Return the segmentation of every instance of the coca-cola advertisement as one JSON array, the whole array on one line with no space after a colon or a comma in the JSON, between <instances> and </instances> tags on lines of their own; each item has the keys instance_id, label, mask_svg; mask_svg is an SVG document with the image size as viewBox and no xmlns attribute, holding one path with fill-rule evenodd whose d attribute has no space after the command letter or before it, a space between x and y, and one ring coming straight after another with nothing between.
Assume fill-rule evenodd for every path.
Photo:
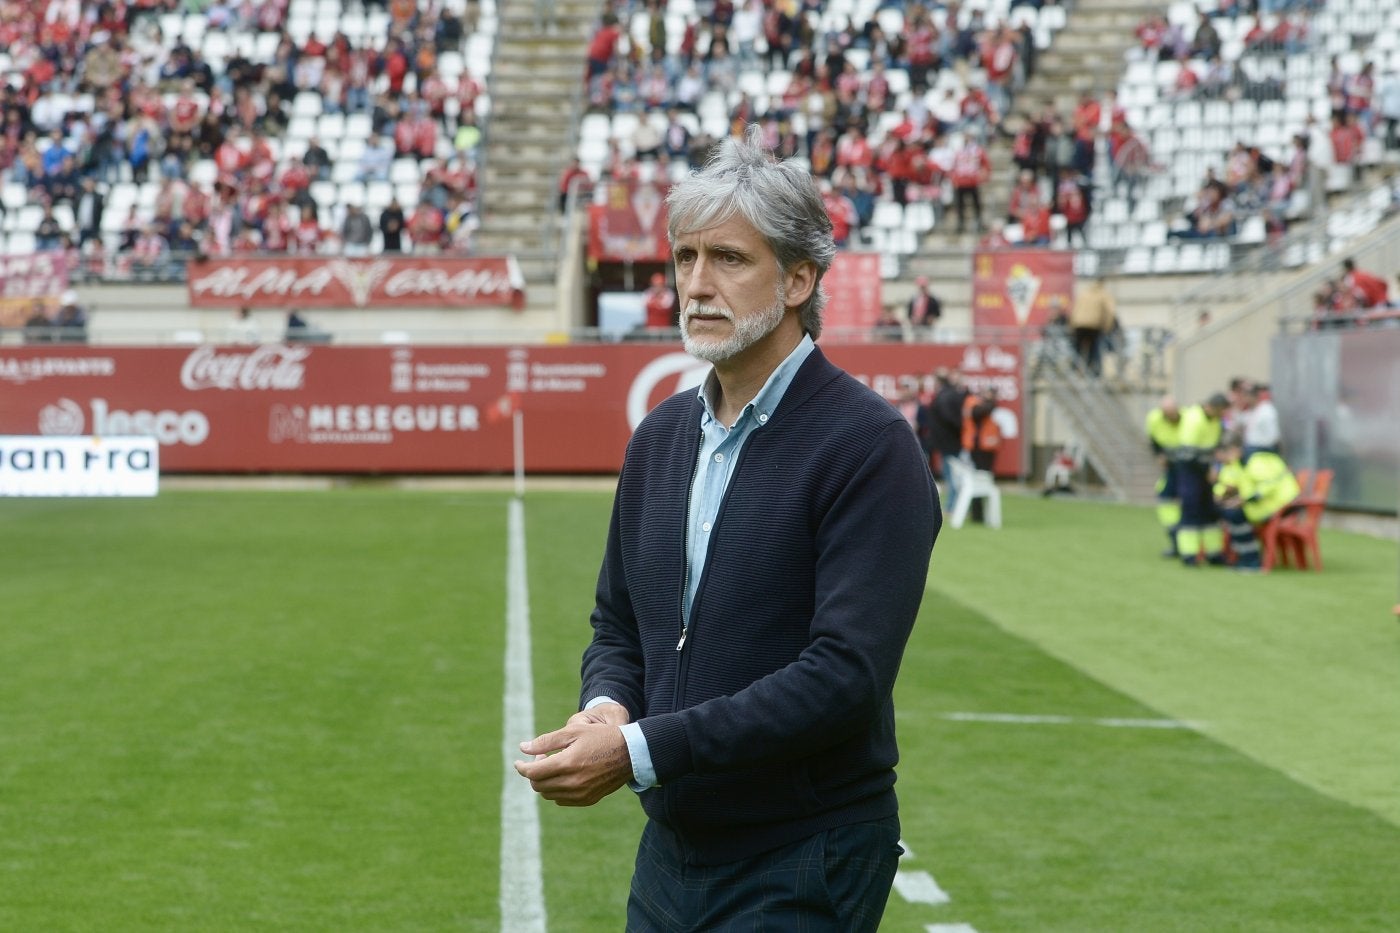
<instances>
[{"instance_id":1,"label":"coca-cola advertisement","mask_svg":"<svg viewBox=\"0 0 1400 933\"><path fill-rule=\"evenodd\" d=\"M485 307L523 309L525 303L524 278L514 257L460 257L333 258L325 257L198 259L187 264L187 283L190 306L203 308L232 307L270 308L279 307L390 308L394 307L473 308Z\"/></svg>"},{"instance_id":2,"label":"coca-cola advertisement","mask_svg":"<svg viewBox=\"0 0 1400 933\"><path fill-rule=\"evenodd\" d=\"M522 413L524 465L532 473L611 473L619 469L630 433L651 408L673 392L699 387L710 366L684 353L678 344L648 343L575 346L361 347L287 345L145 348L29 347L0 351L0 434L63 436L153 436L161 445L160 466L165 473L505 473L513 466L513 413ZM1022 413L1021 353L1016 345L824 345L832 360L893 402L910 379L925 381L937 366L960 367L972 386L996 385L1006 441L996 467L1007 476L1019 473Z\"/></svg>"}]
</instances>

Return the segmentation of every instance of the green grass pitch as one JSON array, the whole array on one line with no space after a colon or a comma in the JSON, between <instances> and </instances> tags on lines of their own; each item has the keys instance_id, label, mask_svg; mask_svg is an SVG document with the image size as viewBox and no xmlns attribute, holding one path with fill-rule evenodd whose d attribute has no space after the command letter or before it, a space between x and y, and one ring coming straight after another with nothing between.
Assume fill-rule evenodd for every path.
<instances>
[{"instance_id":1,"label":"green grass pitch","mask_svg":"<svg viewBox=\"0 0 1400 933\"><path fill-rule=\"evenodd\" d=\"M323 492L169 492L147 501L0 500L7 543L0 593L0 931L499 930L507 495L354 488ZM1324 532L1325 573L1249 577L1162 562L1151 511L1078 501L1007 498L1005 529L944 530L934 554L928 592L897 689L903 759L899 771L907 871L930 872L949 899L934 905L892 896L882 930L921 933L931 924L966 924L978 931L1363 931L1400 929L1400 630L1390 613L1397 579L1394 543ZM536 718L540 731L559 725L576 704L578 662L611 499L606 493L531 492L525 501ZM641 812L625 789L589 811L540 807L544 889L550 931L619 931Z\"/></svg>"}]
</instances>

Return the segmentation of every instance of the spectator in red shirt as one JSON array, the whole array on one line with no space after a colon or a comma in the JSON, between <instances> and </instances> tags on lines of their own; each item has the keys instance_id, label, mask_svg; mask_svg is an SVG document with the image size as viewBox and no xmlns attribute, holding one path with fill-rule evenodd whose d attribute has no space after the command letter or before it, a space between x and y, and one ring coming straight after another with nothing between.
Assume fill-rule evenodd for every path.
<instances>
[{"instance_id":1,"label":"spectator in red shirt","mask_svg":"<svg viewBox=\"0 0 1400 933\"><path fill-rule=\"evenodd\" d=\"M869 168L873 161L873 155L869 142L856 126L850 126L842 135L836 144L836 166L851 168L856 167Z\"/></svg>"},{"instance_id":2,"label":"spectator in red shirt","mask_svg":"<svg viewBox=\"0 0 1400 933\"><path fill-rule=\"evenodd\" d=\"M301 209L300 219L292 234L292 240L295 251L299 253L308 254L316 253L323 238L323 232L320 226L317 209L314 203L309 203Z\"/></svg>"},{"instance_id":3,"label":"spectator in red shirt","mask_svg":"<svg viewBox=\"0 0 1400 933\"><path fill-rule=\"evenodd\" d=\"M558 187L559 196L558 201L559 209L562 214L566 206L570 187L577 184L581 199L592 186L592 179L589 173L582 165L580 160L575 156L561 174Z\"/></svg>"},{"instance_id":4,"label":"spectator in red shirt","mask_svg":"<svg viewBox=\"0 0 1400 933\"><path fill-rule=\"evenodd\" d=\"M873 113L880 113L891 109L893 98L883 62L878 60L871 63L871 70L866 78L863 91L864 95L864 101L867 111Z\"/></svg>"},{"instance_id":5,"label":"spectator in red shirt","mask_svg":"<svg viewBox=\"0 0 1400 933\"><path fill-rule=\"evenodd\" d=\"M1355 297L1357 305L1362 308L1371 308L1388 304L1388 285L1383 278L1356 268L1354 259L1348 258L1343 261L1343 284Z\"/></svg>"},{"instance_id":6,"label":"spectator in red shirt","mask_svg":"<svg viewBox=\"0 0 1400 933\"><path fill-rule=\"evenodd\" d=\"M215 152L214 159L218 171L233 177L241 173L248 167L250 160L248 148L244 145L239 145L242 141L238 135L228 135Z\"/></svg>"},{"instance_id":7,"label":"spectator in red shirt","mask_svg":"<svg viewBox=\"0 0 1400 933\"><path fill-rule=\"evenodd\" d=\"M391 38L382 57L380 71L388 78L388 88L391 94L396 97L402 94L404 82L410 67L408 58L404 51L402 42L395 38Z\"/></svg>"},{"instance_id":8,"label":"spectator in red shirt","mask_svg":"<svg viewBox=\"0 0 1400 933\"><path fill-rule=\"evenodd\" d=\"M994 110L999 113L1005 113L1009 106L1011 98L1010 90L1014 77L1018 54L1014 39L1014 34L1008 26L1003 25L995 33L993 37L984 48L982 56L982 64L986 72L987 91Z\"/></svg>"},{"instance_id":9,"label":"spectator in red shirt","mask_svg":"<svg viewBox=\"0 0 1400 933\"><path fill-rule=\"evenodd\" d=\"M1088 246L1084 228L1090 213L1090 205L1084 187L1071 169L1063 168L1057 187L1056 205L1058 213L1065 217L1067 242L1072 247L1075 233L1077 233L1082 247Z\"/></svg>"},{"instance_id":10,"label":"spectator in red shirt","mask_svg":"<svg viewBox=\"0 0 1400 933\"><path fill-rule=\"evenodd\" d=\"M958 222L956 234L960 235L965 231L967 205L972 205L977 231L981 232L984 226L980 193L980 187L990 176L991 166L987 153L980 143L970 136L966 136L959 150L954 154L950 174L953 186Z\"/></svg>"},{"instance_id":11,"label":"spectator in red shirt","mask_svg":"<svg viewBox=\"0 0 1400 933\"><path fill-rule=\"evenodd\" d=\"M603 14L601 25L590 41L586 54L587 64L587 77L591 79L600 75L607 71L622 35L617 18L612 12Z\"/></svg>"},{"instance_id":12,"label":"spectator in red shirt","mask_svg":"<svg viewBox=\"0 0 1400 933\"><path fill-rule=\"evenodd\" d=\"M1088 177L1092 176L1094 164L1095 143L1102 114L1102 108L1091 92L1086 90L1082 95L1073 115L1074 139L1074 155L1072 164L1078 174Z\"/></svg>"},{"instance_id":13,"label":"spectator in red shirt","mask_svg":"<svg viewBox=\"0 0 1400 933\"><path fill-rule=\"evenodd\" d=\"M261 225L262 237L262 248L264 252L279 253L286 252L291 245L293 228L291 219L284 210L281 203L274 202L269 205L266 216Z\"/></svg>"},{"instance_id":14,"label":"spectator in red shirt","mask_svg":"<svg viewBox=\"0 0 1400 933\"><path fill-rule=\"evenodd\" d=\"M833 237L836 247L843 249L847 246L851 232L859 223L858 213L852 201L840 193L832 190L830 183L823 181L822 186L822 200L833 225Z\"/></svg>"},{"instance_id":15,"label":"spectator in red shirt","mask_svg":"<svg viewBox=\"0 0 1400 933\"><path fill-rule=\"evenodd\" d=\"M1337 165L1345 165L1352 166L1354 176L1360 172L1359 157L1365 135L1356 123L1354 114L1347 112L1339 112L1332 115L1332 127L1329 135L1332 144L1334 161Z\"/></svg>"},{"instance_id":16,"label":"spectator in red shirt","mask_svg":"<svg viewBox=\"0 0 1400 933\"><path fill-rule=\"evenodd\" d=\"M291 156L277 181L283 195L289 199L293 198L299 193L309 188L312 180L311 173L304 165L299 157Z\"/></svg>"},{"instance_id":17,"label":"spectator in red shirt","mask_svg":"<svg viewBox=\"0 0 1400 933\"><path fill-rule=\"evenodd\" d=\"M420 202L410 217L407 226L407 231L413 242L414 253L435 253L440 250L444 219L441 211L428 202Z\"/></svg>"},{"instance_id":18,"label":"spectator in red shirt","mask_svg":"<svg viewBox=\"0 0 1400 933\"><path fill-rule=\"evenodd\" d=\"M1021 217L1032 207L1039 205L1042 200L1041 192L1036 180L1034 172L1028 169L1022 169L1019 174L1017 183L1008 196L1007 218L1008 222L1019 222Z\"/></svg>"},{"instance_id":19,"label":"spectator in red shirt","mask_svg":"<svg viewBox=\"0 0 1400 933\"><path fill-rule=\"evenodd\" d=\"M650 280L650 286L645 293L644 303L647 328L651 330L670 330L676 326L676 294L666 283L666 279L664 273L655 273Z\"/></svg>"},{"instance_id":20,"label":"spectator in red shirt","mask_svg":"<svg viewBox=\"0 0 1400 933\"><path fill-rule=\"evenodd\" d=\"M1024 244L1032 246L1049 246L1051 241L1051 212L1049 206L1040 201L1035 201L1027 206L1019 218L1022 228L1022 237Z\"/></svg>"}]
</instances>

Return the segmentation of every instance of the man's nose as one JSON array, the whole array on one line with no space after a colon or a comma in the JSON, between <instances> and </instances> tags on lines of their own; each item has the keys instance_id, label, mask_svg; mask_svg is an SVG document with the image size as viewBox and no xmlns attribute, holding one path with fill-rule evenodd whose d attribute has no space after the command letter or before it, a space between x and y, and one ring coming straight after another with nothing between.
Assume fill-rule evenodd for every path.
<instances>
[{"instance_id":1,"label":"man's nose","mask_svg":"<svg viewBox=\"0 0 1400 933\"><path fill-rule=\"evenodd\" d=\"M713 277L710 265L703 259L697 259L691 266L688 272L683 276L677 271L677 282L678 288L686 302L694 300L704 303L715 294Z\"/></svg>"}]
</instances>

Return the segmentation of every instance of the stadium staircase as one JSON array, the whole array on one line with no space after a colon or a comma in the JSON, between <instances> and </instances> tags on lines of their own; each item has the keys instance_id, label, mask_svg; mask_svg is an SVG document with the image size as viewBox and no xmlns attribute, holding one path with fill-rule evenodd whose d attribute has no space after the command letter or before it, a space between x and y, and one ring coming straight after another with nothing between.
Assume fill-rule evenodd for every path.
<instances>
[{"instance_id":1,"label":"stadium staircase","mask_svg":"<svg viewBox=\"0 0 1400 933\"><path fill-rule=\"evenodd\" d=\"M1038 51L1031 77L1016 95L1012 107L1013 113L1037 114L1047 100L1068 121L1083 92L1088 90L1101 100L1107 91L1117 88L1124 69L1125 53L1138 42L1132 30L1145 16L1162 10L1162 3L1149 0L1076 0L1049 47ZM1004 216L1015 174L1009 142L988 148L994 174L984 199L984 211L987 221Z\"/></svg>"},{"instance_id":2,"label":"stadium staircase","mask_svg":"<svg viewBox=\"0 0 1400 933\"><path fill-rule=\"evenodd\" d=\"M587 42L602 10L598 0L551 0L543 29L536 19L536 3L523 0L503 4L490 89L493 107L482 160L482 225L474 237L474 250L482 255L514 254L521 264L530 308L552 308L555 304L559 233L554 223L558 178L575 147L582 95L584 60Z\"/></svg>"},{"instance_id":3,"label":"stadium staircase","mask_svg":"<svg viewBox=\"0 0 1400 933\"><path fill-rule=\"evenodd\" d=\"M1043 341L1030 366L1030 386L1036 395L1042 396L1064 421L1071 444L1098 477L1109 495L1122 502L1147 503L1156 498L1156 482L1160 473L1142 428L1142 420L1135 410L1142 407L1141 387L1131 387L1107 378L1090 377L1079 365L1078 358L1065 339Z\"/></svg>"},{"instance_id":4,"label":"stadium staircase","mask_svg":"<svg viewBox=\"0 0 1400 933\"><path fill-rule=\"evenodd\" d=\"M1086 464L1099 476L1110 495L1122 501L1146 504L1155 498L1155 485L1160 473L1145 436L1142 424L1132 411L1127 399L1114 391L1109 381L1090 377L1079 368L1072 353L1063 345L1045 342L1031 372L1034 391L1043 395L1066 422Z\"/></svg>"}]
</instances>

